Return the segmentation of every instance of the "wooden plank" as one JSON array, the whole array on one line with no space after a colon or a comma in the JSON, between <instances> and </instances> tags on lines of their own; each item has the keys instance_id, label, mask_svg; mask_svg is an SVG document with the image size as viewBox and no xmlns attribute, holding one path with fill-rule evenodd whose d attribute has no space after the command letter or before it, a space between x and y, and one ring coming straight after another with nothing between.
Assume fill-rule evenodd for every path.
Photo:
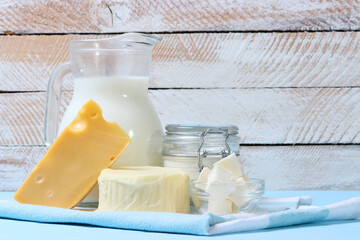
<instances>
[{"instance_id":1,"label":"wooden plank","mask_svg":"<svg viewBox=\"0 0 360 240\"><path fill-rule=\"evenodd\" d=\"M0 147L0 191L15 191L19 187L36 164L40 160L47 150L47 147Z\"/></svg>"},{"instance_id":2,"label":"wooden plank","mask_svg":"<svg viewBox=\"0 0 360 240\"><path fill-rule=\"evenodd\" d=\"M358 160L360 156L360 146L266 146L263 147L242 147L240 152L244 167L248 172L249 176L265 179L267 190L360 190L360 161Z\"/></svg>"},{"instance_id":3,"label":"wooden plank","mask_svg":"<svg viewBox=\"0 0 360 240\"><path fill-rule=\"evenodd\" d=\"M217 31L221 30L254 31L283 31L300 30L304 31L313 30L350 30L359 29L360 23L360 5L358 1L346 0L341 1L331 0L327 1L317 0L312 1L280 0L257 1L245 0L228 1L216 0L199 1L193 0L178 0L174 1L160 0L147 1L135 0L115 0L103 1L89 0L85 1L57 0L46 1L34 0L23 1L19 0L5 0L0 3L0 33L81 33L93 33L139 31L143 32L184 31Z\"/></svg>"},{"instance_id":4,"label":"wooden plank","mask_svg":"<svg viewBox=\"0 0 360 240\"><path fill-rule=\"evenodd\" d=\"M239 126L242 143L277 144L290 143L360 143L360 88L300 88L298 89L224 89L190 90L156 90L150 91L150 97L153 102L163 124L176 123L189 124L193 123L204 124L235 124ZM44 108L46 95L43 91L36 93L8 94L0 94L0 145L43 145L43 130ZM67 92L65 96L65 101L62 110L69 101L71 93Z\"/></svg>"},{"instance_id":5,"label":"wooden plank","mask_svg":"<svg viewBox=\"0 0 360 240\"><path fill-rule=\"evenodd\" d=\"M358 65L360 61L360 32L327 32L325 33L264 33L198 34L165 34L162 42L155 47L154 51L150 85L151 88L235 88L282 87L289 87L360 86L360 69ZM45 90L49 75L59 63L69 60L68 49L68 41L72 39L97 38L103 38L107 36L91 35L64 35L62 36L0 36L0 91L32 91ZM71 89L71 82L66 80L65 89Z\"/></svg>"},{"instance_id":6,"label":"wooden plank","mask_svg":"<svg viewBox=\"0 0 360 240\"><path fill-rule=\"evenodd\" d=\"M360 150L359 146L287 146L249 147L241 147L241 160L247 173L252 177L263 178L266 182L266 190L360 190L360 163L359 158L360 154ZM0 191L15 191L21 184L31 170L46 152L46 147L0 147Z\"/></svg>"}]
</instances>

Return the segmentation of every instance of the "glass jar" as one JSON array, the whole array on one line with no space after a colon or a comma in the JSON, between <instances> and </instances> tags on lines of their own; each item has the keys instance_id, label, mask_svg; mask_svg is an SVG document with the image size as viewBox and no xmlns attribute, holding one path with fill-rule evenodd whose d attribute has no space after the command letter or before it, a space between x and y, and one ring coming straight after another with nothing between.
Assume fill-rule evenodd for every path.
<instances>
[{"instance_id":1,"label":"glass jar","mask_svg":"<svg viewBox=\"0 0 360 240\"><path fill-rule=\"evenodd\" d=\"M190 175L190 179L194 179L198 178L200 172L204 166L208 167L212 169L214 163L233 152L239 155L239 144L238 127L234 125L193 125L171 124L165 125L166 132L163 141L163 151L164 167L170 167L182 169Z\"/></svg>"}]
</instances>

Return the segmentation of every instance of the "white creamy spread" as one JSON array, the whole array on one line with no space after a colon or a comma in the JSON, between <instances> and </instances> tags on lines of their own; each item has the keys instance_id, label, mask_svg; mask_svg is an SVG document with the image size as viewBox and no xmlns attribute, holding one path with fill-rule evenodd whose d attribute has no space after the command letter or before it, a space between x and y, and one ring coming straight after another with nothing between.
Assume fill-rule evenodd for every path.
<instances>
[{"instance_id":1,"label":"white creamy spread","mask_svg":"<svg viewBox=\"0 0 360 240\"><path fill-rule=\"evenodd\" d=\"M246 195L254 190L254 185L250 181L247 175L243 173L243 168L235 153L232 154L215 163L213 169L205 168L202 171L197 181L196 187L208 193L210 196L208 204L208 212L209 212L221 215L236 213L246 203L251 199Z\"/></svg>"}]
</instances>

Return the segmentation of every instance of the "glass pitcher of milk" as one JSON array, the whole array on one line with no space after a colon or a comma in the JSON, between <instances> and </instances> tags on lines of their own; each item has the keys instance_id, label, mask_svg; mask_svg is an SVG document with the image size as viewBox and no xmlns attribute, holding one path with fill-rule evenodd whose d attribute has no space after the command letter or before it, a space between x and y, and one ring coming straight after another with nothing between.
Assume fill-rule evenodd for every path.
<instances>
[{"instance_id":1,"label":"glass pitcher of milk","mask_svg":"<svg viewBox=\"0 0 360 240\"><path fill-rule=\"evenodd\" d=\"M163 131L159 118L153 107L148 95L149 67L150 67L153 45L162 39L152 35L134 33L127 33L116 37L98 40L70 40L70 61L59 65L51 75L48 85L45 122L45 141L50 145L62 130L71 123L81 108L90 98L101 106L105 120L118 123L128 134L131 138L130 144L113 165L113 167L143 165L162 166L161 147ZM58 128L58 121L63 77L70 72L74 79L74 91L72 100L66 110ZM88 197L88 201L97 201L96 194L92 194L94 199Z\"/></svg>"}]
</instances>

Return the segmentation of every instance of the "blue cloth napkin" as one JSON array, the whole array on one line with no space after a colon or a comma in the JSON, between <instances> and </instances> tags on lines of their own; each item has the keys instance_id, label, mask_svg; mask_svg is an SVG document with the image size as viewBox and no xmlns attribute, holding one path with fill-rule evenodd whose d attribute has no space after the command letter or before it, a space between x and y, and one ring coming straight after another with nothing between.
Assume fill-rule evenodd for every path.
<instances>
[{"instance_id":1,"label":"blue cloth napkin","mask_svg":"<svg viewBox=\"0 0 360 240\"><path fill-rule=\"evenodd\" d=\"M310 206L306 198L299 198L287 201L275 200L273 206L270 199L261 202L263 205L260 212L233 214L225 216L219 216L209 213L201 215L191 214L184 214L157 212L96 212L75 210L41 206L24 204L8 201L0 201L0 218L13 219L46 223L62 223L83 224L102 227L161 232L190 234L199 235L214 235L264 229L269 228L287 226L299 224L323 221L355 219L360 217L360 197L344 201L329 205L320 207ZM294 208L294 201L298 203ZM265 211L266 209L270 209L270 213ZM273 213L274 209L279 211ZM302 201L305 205L301 205Z\"/></svg>"}]
</instances>

